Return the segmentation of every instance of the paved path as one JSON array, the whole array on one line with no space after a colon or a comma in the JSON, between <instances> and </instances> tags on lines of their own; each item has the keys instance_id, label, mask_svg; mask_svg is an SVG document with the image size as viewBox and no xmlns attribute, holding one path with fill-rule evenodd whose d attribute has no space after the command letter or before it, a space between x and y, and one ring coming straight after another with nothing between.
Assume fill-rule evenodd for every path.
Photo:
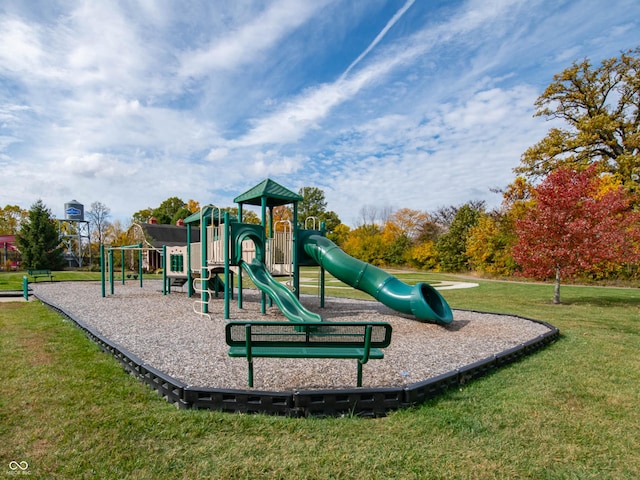
<instances>
[{"instance_id":1,"label":"paved path","mask_svg":"<svg viewBox=\"0 0 640 480\"><path fill-rule=\"evenodd\" d=\"M461 289L478 287L479 283L456 281L439 281L439 282L431 284L436 290L444 290ZM334 281L330 280L325 283L325 288L342 289L353 289L353 287L347 286L341 286L331 285L332 282L341 283L338 279ZM304 283L313 281L313 279L303 277L301 280L301 287L317 287L317 283Z\"/></svg>"},{"instance_id":2,"label":"paved path","mask_svg":"<svg viewBox=\"0 0 640 480\"><path fill-rule=\"evenodd\" d=\"M0 296L0 303L15 302L24 302L26 301L23 296Z\"/></svg>"},{"instance_id":3,"label":"paved path","mask_svg":"<svg viewBox=\"0 0 640 480\"><path fill-rule=\"evenodd\" d=\"M21 290L19 291L0 291L0 302L22 302L26 301L24 298L23 291Z\"/></svg>"}]
</instances>

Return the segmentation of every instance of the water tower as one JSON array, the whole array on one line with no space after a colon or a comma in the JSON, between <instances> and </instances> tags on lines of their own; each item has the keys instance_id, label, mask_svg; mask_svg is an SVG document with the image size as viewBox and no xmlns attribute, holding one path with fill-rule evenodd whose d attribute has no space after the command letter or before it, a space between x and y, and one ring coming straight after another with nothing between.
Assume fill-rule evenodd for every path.
<instances>
[{"instance_id":1,"label":"water tower","mask_svg":"<svg viewBox=\"0 0 640 480\"><path fill-rule=\"evenodd\" d=\"M65 219L69 221L84 221L84 206L80 203L75 200L70 201L72 202L65 203Z\"/></svg>"},{"instance_id":2,"label":"water tower","mask_svg":"<svg viewBox=\"0 0 640 480\"><path fill-rule=\"evenodd\" d=\"M84 257L87 250L89 255L89 260L91 263L91 254L90 241L89 222L84 220L84 205L74 200L64 204L65 219L58 221L60 237L66 246L65 258L69 262L69 266L73 266L82 267Z\"/></svg>"}]
</instances>

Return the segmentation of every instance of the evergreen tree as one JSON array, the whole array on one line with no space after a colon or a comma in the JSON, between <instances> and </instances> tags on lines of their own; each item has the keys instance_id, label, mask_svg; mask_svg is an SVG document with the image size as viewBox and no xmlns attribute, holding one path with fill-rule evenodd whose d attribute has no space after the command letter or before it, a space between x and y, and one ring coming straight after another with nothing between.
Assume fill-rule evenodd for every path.
<instances>
[{"instance_id":1,"label":"evergreen tree","mask_svg":"<svg viewBox=\"0 0 640 480\"><path fill-rule=\"evenodd\" d=\"M42 200L38 200L29 210L27 219L21 223L20 233L16 236L17 243L22 255L23 266L28 269L43 269L60 270L64 267L63 250L55 220L51 218L51 212L44 204Z\"/></svg>"},{"instance_id":2,"label":"evergreen tree","mask_svg":"<svg viewBox=\"0 0 640 480\"><path fill-rule=\"evenodd\" d=\"M338 216L335 212L326 210L327 204L325 197L324 191L316 187L304 187L299 190L298 194L303 197L303 201L298 204L298 221L300 225L304 226L306 221L309 217L314 217L317 221L316 228L319 228L319 223L324 221L327 234L331 234L341 222ZM312 228L310 221L306 227Z\"/></svg>"}]
</instances>

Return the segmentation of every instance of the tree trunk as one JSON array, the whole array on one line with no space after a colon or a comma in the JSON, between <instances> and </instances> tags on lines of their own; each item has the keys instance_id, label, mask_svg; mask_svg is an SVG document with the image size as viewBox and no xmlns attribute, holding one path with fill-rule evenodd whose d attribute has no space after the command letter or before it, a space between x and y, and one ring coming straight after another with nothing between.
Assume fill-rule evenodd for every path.
<instances>
[{"instance_id":1,"label":"tree trunk","mask_svg":"<svg viewBox=\"0 0 640 480\"><path fill-rule=\"evenodd\" d=\"M554 296L553 303L556 304L560 304L560 268L558 265L556 268L555 284L554 289Z\"/></svg>"}]
</instances>

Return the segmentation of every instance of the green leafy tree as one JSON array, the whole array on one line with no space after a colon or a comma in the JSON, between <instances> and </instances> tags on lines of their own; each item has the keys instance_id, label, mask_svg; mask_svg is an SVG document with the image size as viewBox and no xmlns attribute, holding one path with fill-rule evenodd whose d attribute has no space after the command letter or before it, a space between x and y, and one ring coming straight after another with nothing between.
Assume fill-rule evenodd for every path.
<instances>
[{"instance_id":1,"label":"green leafy tree","mask_svg":"<svg viewBox=\"0 0 640 480\"><path fill-rule=\"evenodd\" d=\"M534 104L537 109L536 116L562 120L567 124L565 128L556 127L551 129L545 138L525 152L516 171L530 177L543 177L562 166L583 170L594 164L619 177L628 189L637 190L640 179L640 47L621 53L620 57L603 60L599 67L595 67L586 59L573 65L554 77L552 82Z\"/></svg>"},{"instance_id":2,"label":"green leafy tree","mask_svg":"<svg viewBox=\"0 0 640 480\"><path fill-rule=\"evenodd\" d=\"M384 262L387 265L392 265L397 266L404 265L407 261L408 253L411 248L411 241L406 235L402 234L395 238L391 244L385 245Z\"/></svg>"},{"instance_id":3,"label":"green leafy tree","mask_svg":"<svg viewBox=\"0 0 640 480\"><path fill-rule=\"evenodd\" d=\"M187 204L181 199L177 197L170 197L162 202L157 208L152 211L153 215L156 219L159 224L171 224L173 219L176 214L183 209L187 210Z\"/></svg>"},{"instance_id":4,"label":"green leafy tree","mask_svg":"<svg viewBox=\"0 0 640 480\"><path fill-rule=\"evenodd\" d=\"M172 224L176 224L179 220L183 220L190 216L191 214L190 210L186 207L181 207L183 208L178 209L173 215L170 222Z\"/></svg>"},{"instance_id":5,"label":"green leafy tree","mask_svg":"<svg viewBox=\"0 0 640 480\"><path fill-rule=\"evenodd\" d=\"M333 233L336 229L341 223L340 219L336 212L332 211L325 211L320 217L320 221L325 223L325 230L328 237L330 238Z\"/></svg>"},{"instance_id":6,"label":"green leafy tree","mask_svg":"<svg viewBox=\"0 0 640 480\"><path fill-rule=\"evenodd\" d=\"M298 221L300 225L304 226L306 220L310 217L314 217L317 219L316 228L319 228L319 222L324 222L326 230L328 234L332 233L341 222L337 214L332 211L326 211L327 203L325 197L324 191L316 187L304 187L299 190L298 194L303 197L303 201L298 204ZM307 224L307 227L312 228L312 224Z\"/></svg>"},{"instance_id":7,"label":"green leafy tree","mask_svg":"<svg viewBox=\"0 0 640 480\"><path fill-rule=\"evenodd\" d=\"M134 213L131 219L137 223L148 223L150 218L154 217L159 224L175 224L177 220L186 218L193 212L191 209L197 208L198 203L192 200L186 203L181 199L177 197L170 197L165 200L156 208L149 207Z\"/></svg>"},{"instance_id":8,"label":"green leafy tree","mask_svg":"<svg viewBox=\"0 0 640 480\"><path fill-rule=\"evenodd\" d=\"M318 217L326 211L327 204L323 190L315 187L304 187L299 190L298 194L304 199L298 205L298 219L301 224L309 217Z\"/></svg>"},{"instance_id":9,"label":"green leafy tree","mask_svg":"<svg viewBox=\"0 0 640 480\"><path fill-rule=\"evenodd\" d=\"M63 250L58 233L56 222L51 216L51 212L44 204L41 199L31 206L25 221L21 222L20 231L16 237L18 247L22 254L23 266L29 269L45 269L58 270L64 267Z\"/></svg>"},{"instance_id":10,"label":"green leafy tree","mask_svg":"<svg viewBox=\"0 0 640 480\"><path fill-rule=\"evenodd\" d=\"M484 206L483 202L466 203L458 209L447 232L439 237L435 245L439 256L441 269L445 271L455 272L469 270L469 257L466 252L467 248L467 241L471 229L477 225L480 215L483 212Z\"/></svg>"},{"instance_id":11,"label":"green leafy tree","mask_svg":"<svg viewBox=\"0 0 640 480\"><path fill-rule=\"evenodd\" d=\"M133 222L140 223L148 223L149 219L153 216L153 210L150 206L148 208L140 210L136 212L132 215L132 218Z\"/></svg>"}]
</instances>

